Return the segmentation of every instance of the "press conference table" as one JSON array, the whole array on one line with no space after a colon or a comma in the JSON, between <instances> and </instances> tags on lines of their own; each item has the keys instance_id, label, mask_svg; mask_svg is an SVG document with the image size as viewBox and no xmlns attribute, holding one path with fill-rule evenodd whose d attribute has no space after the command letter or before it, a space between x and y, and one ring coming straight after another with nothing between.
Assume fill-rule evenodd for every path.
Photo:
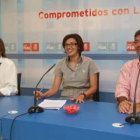
<instances>
[{"instance_id":1,"label":"press conference table","mask_svg":"<svg viewBox=\"0 0 140 140\"><path fill-rule=\"evenodd\" d=\"M27 114L16 119L15 123L14 123L12 136L14 140L80 140L108 140L140 140L140 124L134 124L132 125L128 124L121 128L117 128L112 126L113 123L125 123L125 117L129 116L126 114L121 114L117 112L117 104L110 103L96 102L84 101L86 102L80 105L80 109L78 114L72 115L65 114L62 107L60 110L46 110L42 113L31 114ZM33 104L33 97L29 96L15 96L11 98L9 97L4 97L4 99L0 98L0 114L6 112L10 109L14 109L18 110L18 114L10 114L5 116L2 120L2 135L6 140L10 140L10 129L12 121L16 116L21 114L27 112L28 108ZM73 104L74 102L67 100L66 104ZM6 104L12 106L10 107L5 106L5 101L9 103ZM52 98L56 100L60 98Z\"/></svg>"},{"instance_id":2,"label":"press conference table","mask_svg":"<svg viewBox=\"0 0 140 140\"><path fill-rule=\"evenodd\" d=\"M18 96L12 96L10 97L0 97L0 138L1 136L1 131L2 133L1 126L2 122L3 124L3 119L6 118L4 117L9 115L8 112L8 111L15 110L19 110L23 107L26 107L26 101L28 104L27 106L31 106L33 103L33 97L29 98L25 96L20 97Z\"/></svg>"}]
</instances>

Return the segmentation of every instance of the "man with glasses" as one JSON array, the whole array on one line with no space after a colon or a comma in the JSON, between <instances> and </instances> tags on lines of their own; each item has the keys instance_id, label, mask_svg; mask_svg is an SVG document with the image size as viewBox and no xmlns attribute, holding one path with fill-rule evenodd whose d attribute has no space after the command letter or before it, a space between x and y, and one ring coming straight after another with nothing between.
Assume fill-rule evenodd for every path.
<instances>
[{"instance_id":1,"label":"man with glasses","mask_svg":"<svg viewBox=\"0 0 140 140\"><path fill-rule=\"evenodd\" d=\"M140 68L140 30L139 30L135 33L134 38L134 42L133 44L135 48L136 53L138 54L138 58L130 61L126 63L125 63L120 72L118 83L117 82L115 96L118 102L118 111L121 113L125 113L129 114L133 113L133 103L135 93L136 95L136 113L140 112L140 80L139 76Z\"/></svg>"}]
</instances>

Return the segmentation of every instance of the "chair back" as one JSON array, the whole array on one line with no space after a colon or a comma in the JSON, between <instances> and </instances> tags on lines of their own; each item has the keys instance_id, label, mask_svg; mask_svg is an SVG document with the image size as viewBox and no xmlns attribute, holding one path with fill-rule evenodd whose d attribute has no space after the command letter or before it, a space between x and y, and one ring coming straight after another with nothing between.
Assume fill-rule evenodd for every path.
<instances>
[{"instance_id":1,"label":"chair back","mask_svg":"<svg viewBox=\"0 0 140 140\"><path fill-rule=\"evenodd\" d=\"M96 93L94 93L92 97L93 101L99 101L99 73L97 73L97 89Z\"/></svg>"},{"instance_id":2,"label":"chair back","mask_svg":"<svg viewBox=\"0 0 140 140\"><path fill-rule=\"evenodd\" d=\"M18 94L16 95L20 95L21 93L20 87L21 81L21 77L22 73L17 73L17 84Z\"/></svg>"}]
</instances>

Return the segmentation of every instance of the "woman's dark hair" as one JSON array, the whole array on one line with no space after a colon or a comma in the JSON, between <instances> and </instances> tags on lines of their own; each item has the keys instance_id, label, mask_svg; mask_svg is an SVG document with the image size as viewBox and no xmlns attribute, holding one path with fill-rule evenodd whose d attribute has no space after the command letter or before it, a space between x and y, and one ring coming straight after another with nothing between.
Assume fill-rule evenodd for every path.
<instances>
[{"instance_id":1,"label":"woman's dark hair","mask_svg":"<svg viewBox=\"0 0 140 140\"><path fill-rule=\"evenodd\" d=\"M5 48L3 40L0 38L0 49L2 57L6 57L5 50Z\"/></svg>"},{"instance_id":2,"label":"woman's dark hair","mask_svg":"<svg viewBox=\"0 0 140 140\"><path fill-rule=\"evenodd\" d=\"M81 55L81 53L84 49L84 44L82 38L81 39L80 35L76 34L69 34L65 36L62 43L64 50L65 48L65 44L67 40L71 38L75 39L79 48L79 55Z\"/></svg>"},{"instance_id":3,"label":"woman's dark hair","mask_svg":"<svg viewBox=\"0 0 140 140\"><path fill-rule=\"evenodd\" d=\"M134 36L135 38L140 35L140 30L136 31L136 32Z\"/></svg>"}]
</instances>

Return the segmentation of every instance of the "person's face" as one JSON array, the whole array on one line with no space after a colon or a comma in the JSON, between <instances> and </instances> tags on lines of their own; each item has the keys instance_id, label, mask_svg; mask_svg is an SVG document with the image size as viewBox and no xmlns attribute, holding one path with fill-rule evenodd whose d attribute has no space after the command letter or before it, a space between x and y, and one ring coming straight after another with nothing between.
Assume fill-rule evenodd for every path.
<instances>
[{"instance_id":1,"label":"person's face","mask_svg":"<svg viewBox=\"0 0 140 140\"><path fill-rule=\"evenodd\" d=\"M136 37L134 42L134 46L136 51L140 58L140 35L139 35L137 36Z\"/></svg>"},{"instance_id":2,"label":"person's face","mask_svg":"<svg viewBox=\"0 0 140 140\"><path fill-rule=\"evenodd\" d=\"M74 38L70 38L66 40L64 48L65 48L65 52L66 52L68 56L74 56L78 54L79 54L79 48L75 39Z\"/></svg>"}]
</instances>

